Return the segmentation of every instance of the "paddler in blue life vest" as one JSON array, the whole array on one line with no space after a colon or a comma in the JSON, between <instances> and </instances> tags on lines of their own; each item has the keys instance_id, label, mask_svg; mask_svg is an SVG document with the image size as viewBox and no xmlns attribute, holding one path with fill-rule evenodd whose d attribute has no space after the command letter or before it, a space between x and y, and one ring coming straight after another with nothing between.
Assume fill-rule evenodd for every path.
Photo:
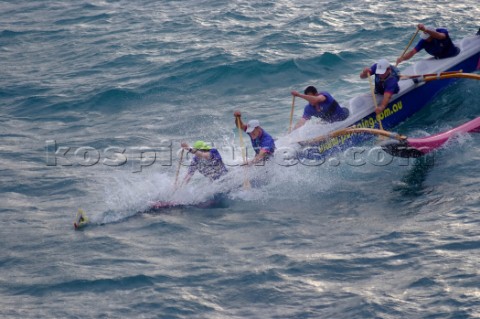
<instances>
[{"instance_id":1,"label":"paddler in blue life vest","mask_svg":"<svg viewBox=\"0 0 480 319\"><path fill-rule=\"evenodd\" d=\"M244 124L241 118L241 113L235 110L234 115L236 122L235 122L238 128L238 121L240 126L240 128L246 132L250 137L252 146L256 154L254 158L246 163L246 164L250 166L270 159L273 157L275 150L275 145L274 140L271 135L266 132L260 125L259 121L255 119L251 120L246 124Z\"/></svg>"},{"instance_id":2,"label":"paddler in blue life vest","mask_svg":"<svg viewBox=\"0 0 480 319\"><path fill-rule=\"evenodd\" d=\"M304 91L304 95L296 91L292 91L291 94L296 97L299 97L309 102L305 107L302 118L298 121L294 127L294 130L302 126L313 117L317 117L329 123L344 120L349 116L349 112L348 108L342 107L340 105L332 96L332 95L325 91L318 92L314 86L308 86Z\"/></svg>"},{"instance_id":3,"label":"paddler in blue life vest","mask_svg":"<svg viewBox=\"0 0 480 319\"><path fill-rule=\"evenodd\" d=\"M360 78L364 79L371 75L371 74L375 74L375 94L383 95L383 99L381 103L377 107L375 110L376 114L382 113L387 106L393 94L399 93L399 87L398 82L400 78L400 73L398 69L394 66L389 63L386 59L381 59L370 67L365 67L360 74Z\"/></svg>"},{"instance_id":4,"label":"paddler in blue life vest","mask_svg":"<svg viewBox=\"0 0 480 319\"><path fill-rule=\"evenodd\" d=\"M193 144L193 148L186 143L185 142L181 143L181 147L186 150L193 155L188 171L184 179L183 183L186 184L190 181L190 179L194 174L197 170L203 175L213 181L218 179L228 172L224 164L221 156L217 149L210 147L205 141L198 140Z\"/></svg>"},{"instance_id":5,"label":"paddler in blue life vest","mask_svg":"<svg viewBox=\"0 0 480 319\"><path fill-rule=\"evenodd\" d=\"M420 35L421 39L414 48L407 53L401 57L397 58L397 65L402 62L408 60L414 56L415 54L423 49L428 53L437 59L441 59L456 56L460 51L460 49L454 45L450 37L447 29L443 28L436 28L428 27L422 24L418 24L417 28L421 31Z\"/></svg>"}]
</instances>

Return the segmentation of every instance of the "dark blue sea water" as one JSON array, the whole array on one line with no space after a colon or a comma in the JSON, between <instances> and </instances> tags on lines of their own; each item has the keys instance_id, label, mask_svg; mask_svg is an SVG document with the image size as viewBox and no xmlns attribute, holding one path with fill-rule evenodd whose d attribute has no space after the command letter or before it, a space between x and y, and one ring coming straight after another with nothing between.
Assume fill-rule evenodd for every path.
<instances>
[{"instance_id":1,"label":"dark blue sea water","mask_svg":"<svg viewBox=\"0 0 480 319\"><path fill-rule=\"evenodd\" d=\"M341 102L369 91L369 83L357 77L362 68L385 56L393 62L405 48L418 22L448 28L454 40L474 34L480 25L478 1L322 1L256 0L223 2L211 0L159 1L115 1L111 0L46 1L0 1L0 318L480 318L480 202L479 183L480 137L474 134L463 135L435 154L432 161L394 161L388 165L369 164L353 167L335 159L318 166L270 166L270 182L259 188L231 188L243 181L244 171L233 166L225 184L212 184L197 173L188 185L172 193L178 165L179 142L212 141L229 161L228 149L239 146L232 111L241 110L245 119L257 118L275 138L287 133L292 99L290 92L314 85L333 94ZM480 115L480 82L462 79L445 90L420 112L396 128L398 132L415 138L441 132ZM73 219L79 207L85 210L93 223L79 231L73 231ZM175 201L185 205L154 212L141 213L155 200ZM232 190L212 206L199 205L226 189ZM296 101L295 121L302 115L303 102ZM261 176L263 167L251 169L250 175ZM421 52L400 68L426 56ZM182 180L188 168L181 166L179 174Z\"/></svg>"}]
</instances>

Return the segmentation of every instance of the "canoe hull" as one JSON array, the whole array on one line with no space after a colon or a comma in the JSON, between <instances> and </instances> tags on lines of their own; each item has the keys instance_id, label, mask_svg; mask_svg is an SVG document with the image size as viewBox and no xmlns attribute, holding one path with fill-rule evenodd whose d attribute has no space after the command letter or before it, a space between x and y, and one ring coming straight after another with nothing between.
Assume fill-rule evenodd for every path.
<instances>
[{"instance_id":1,"label":"canoe hull","mask_svg":"<svg viewBox=\"0 0 480 319\"><path fill-rule=\"evenodd\" d=\"M384 129L391 129L407 119L419 111L435 98L440 92L458 80L453 78L449 79L417 83L411 79L399 81L400 92L394 96L384 111L378 116ZM458 56L446 59L438 60L431 58L420 61L400 72L407 75L444 72L461 70L465 73L476 71L480 66L480 35L461 40L459 46L463 49ZM360 144L372 138L371 134L356 134L337 137L318 143L304 145L298 152L298 159L303 160L323 161L339 152ZM352 115L345 121L333 126L330 131L325 132L325 136L331 131L346 127L379 128L379 124L374 109L374 103L370 93L352 98L347 105ZM381 102L382 96L377 96L377 103Z\"/></svg>"}]
</instances>

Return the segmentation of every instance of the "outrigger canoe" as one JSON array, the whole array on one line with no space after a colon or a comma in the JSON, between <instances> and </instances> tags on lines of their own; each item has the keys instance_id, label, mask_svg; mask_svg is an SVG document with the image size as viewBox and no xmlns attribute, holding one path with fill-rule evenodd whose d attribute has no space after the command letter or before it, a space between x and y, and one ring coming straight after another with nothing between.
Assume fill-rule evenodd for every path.
<instances>
[{"instance_id":1,"label":"outrigger canoe","mask_svg":"<svg viewBox=\"0 0 480 319\"><path fill-rule=\"evenodd\" d=\"M454 57L443 59L426 58L418 61L412 65L400 70L402 76L411 75L411 78L399 80L400 92L392 96L391 101L383 112L378 115L384 130L390 129L409 118L430 102L439 92L456 81L458 77L443 77L444 79L436 81L421 81L414 75L451 73L458 72L473 72L480 69L480 35L474 35L453 43L460 48L460 53ZM296 146L298 159L318 160L322 161L338 152L359 144L372 138L371 134L349 134L327 139L316 140L315 137L322 136L327 136L331 133L348 127L376 129L380 128L375 111L375 104L371 94L367 93L352 98L346 103L340 103L349 109L351 115L343 121L331 123L321 123L313 125L306 125L276 140L277 147L287 147ZM377 95L377 104L381 103L383 96Z\"/></svg>"}]
</instances>

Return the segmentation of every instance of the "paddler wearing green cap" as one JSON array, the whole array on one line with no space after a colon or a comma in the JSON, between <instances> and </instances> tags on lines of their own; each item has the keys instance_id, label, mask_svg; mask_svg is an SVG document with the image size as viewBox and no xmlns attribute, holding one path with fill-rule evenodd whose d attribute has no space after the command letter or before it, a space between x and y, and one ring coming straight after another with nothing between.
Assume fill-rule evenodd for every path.
<instances>
[{"instance_id":1,"label":"paddler wearing green cap","mask_svg":"<svg viewBox=\"0 0 480 319\"><path fill-rule=\"evenodd\" d=\"M209 178L213 181L218 179L222 176L228 172L224 164L221 156L217 149L213 148L203 141L199 140L193 144L193 148L186 143L185 142L181 143L181 147L186 150L190 153L194 155L191 161L190 166L186 175L184 179L183 183L187 184L192 176L197 170L203 175Z\"/></svg>"}]
</instances>

